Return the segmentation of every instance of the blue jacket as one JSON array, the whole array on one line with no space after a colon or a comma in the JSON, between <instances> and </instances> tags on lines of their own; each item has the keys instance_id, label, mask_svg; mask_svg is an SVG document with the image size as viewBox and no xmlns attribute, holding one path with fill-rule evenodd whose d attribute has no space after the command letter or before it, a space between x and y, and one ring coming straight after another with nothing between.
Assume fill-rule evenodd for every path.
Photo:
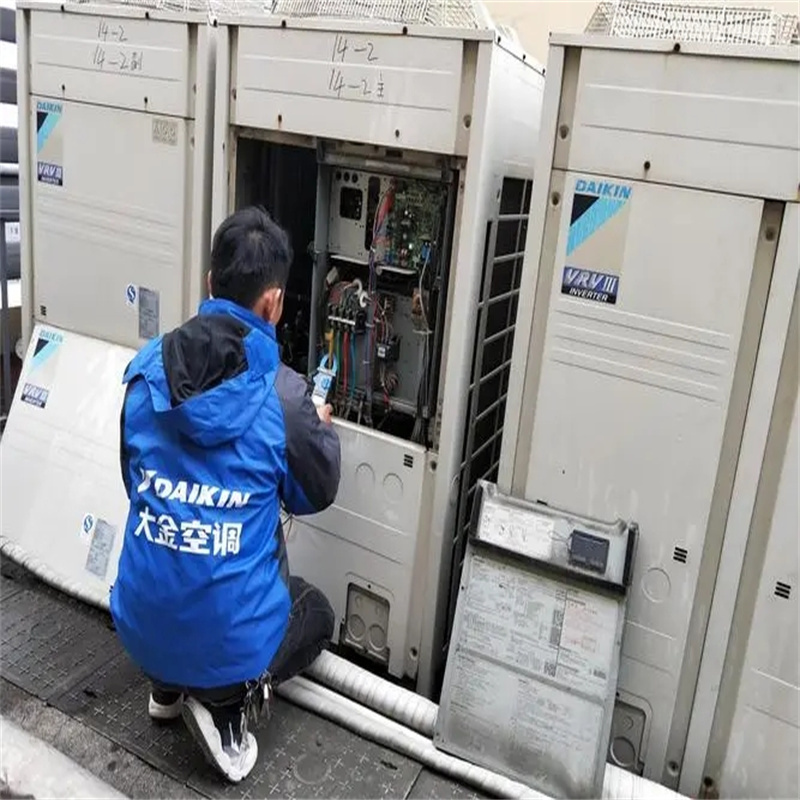
<instances>
[{"instance_id":1,"label":"blue jacket","mask_svg":"<svg viewBox=\"0 0 800 800\"><path fill-rule=\"evenodd\" d=\"M300 515L321 511L334 501L340 477L340 444L333 427L319 421L306 380L280 362L274 327L230 301L210 300L202 303L198 315L177 329L147 344L128 366L124 378L127 387L121 418L121 469L130 505L117 579L111 593L111 610L119 638L131 657L149 677L165 684L193 688L218 688L259 677L269 665L284 637L289 615L288 568L279 514L281 501L289 513Z\"/></svg>"}]
</instances>

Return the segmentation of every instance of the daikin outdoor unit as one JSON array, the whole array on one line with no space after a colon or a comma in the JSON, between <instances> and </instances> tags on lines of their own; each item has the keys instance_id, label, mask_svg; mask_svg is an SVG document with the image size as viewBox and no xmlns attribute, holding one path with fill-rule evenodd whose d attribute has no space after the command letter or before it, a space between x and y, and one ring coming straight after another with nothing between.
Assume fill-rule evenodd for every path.
<instances>
[{"instance_id":1,"label":"daikin outdoor unit","mask_svg":"<svg viewBox=\"0 0 800 800\"><path fill-rule=\"evenodd\" d=\"M213 120L213 30L208 24L208 4L197 0L121 0L95 3L22 0L17 3L19 138L20 185L23 294L23 340L27 345L33 321L134 348L185 320L202 295L203 268L209 250L211 135Z\"/></svg>"},{"instance_id":2,"label":"daikin outdoor unit","mask_svg":"<svg viewBox=\"0 0 800 800\"><path fill-rule=\"evenodd\" d=\"M479 3L466 1L370 2L275 0L267 8L241 3L218 7L219 29L213 196L215 225L237 207L262 203L290 233L295 255L279 335L284 361L308 376L327 369L342 452L342 478L335 504L322 514L285 523L291 568L324 590L337 613L336 642L399 677L417 679L420 690L429 691L443 652L441 609L447 606L454 552L453 533L459 497L473 491L476 479L496 474L529 208L544 71L496 31Z\"/></svg>"},{"instance_id":3,"label":"daikin outdoor unit","mask_svg":"<svg viewBox=\"0 0 800 800\"><path fill-rule=\"evenodd\" d=\"M635 518L641 527L623 646L616 713L609 757L618 764L696 796L722 667L702 645L707 634L724 653L762 464L782 352L787 341L798 268L798 186L800 182L800 57L796 43L797 20L764 12L623 2L603 5L593 22L594 35L552 37L534 194L503 439L499 485L504 492L604 519ZM774 709L783 679L796 703L782 735L797 738L797 664L762 676L760 707ZM706 706L707 726L691 709L702 699Z\"/></svg>"},{"instance_id":4,"label":"daikin outdoor unit","mask_svg":"<svg viewBox=\"0 0 800 800\"><path fill-rule=\"evenodd\" d=\"M189 317L201 296L209 246L211 155L213 112L213 39L206 5L141 1L102 4L31 2L17 2L19 142L24 361L22 373L0 448L0 548L44 577L93 602L105 602L115 576L127 506L119 465L119 418L124 368L139 346Z\"/></svg>"}]
</instances>

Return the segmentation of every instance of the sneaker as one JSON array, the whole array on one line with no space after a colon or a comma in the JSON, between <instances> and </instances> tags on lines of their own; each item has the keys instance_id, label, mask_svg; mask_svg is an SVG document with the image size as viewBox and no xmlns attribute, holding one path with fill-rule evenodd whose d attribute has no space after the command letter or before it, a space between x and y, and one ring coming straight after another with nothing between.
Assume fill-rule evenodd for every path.
<instances>
[{"instance_id":1,"label":"sneaker","mask_svg":"<svg viewBox=\"0 0 800 800\"><path fill-rule=\"evenodd\" d=\"M151 719L161 721L167 721L176 719L180 716L183 703L183 695L179 693L169 692L154 688L151 692L148 705L148 712Z\"/></svg>"},{"instance_id":2,"label":"sneaker","mask_svg":"<svg viewBox=\"0 0 800 800\"><path fill-rule=\"evenodd\" d=\"M187 697L184 702L182 712L184 721L210 763L232 783L238 783L251 772L257 760L258 750L257 742L253 734L247 731L242 709L238 707L220 707L208 708L192 697Z\"/></svg>"}]
</instances>

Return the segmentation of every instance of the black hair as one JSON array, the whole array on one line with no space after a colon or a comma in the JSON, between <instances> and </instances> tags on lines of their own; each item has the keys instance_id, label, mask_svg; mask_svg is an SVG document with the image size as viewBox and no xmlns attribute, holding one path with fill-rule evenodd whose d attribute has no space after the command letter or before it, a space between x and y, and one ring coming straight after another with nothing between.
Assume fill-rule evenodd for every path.
<instances>
[{"instance_id":1,"label":"black hair","mask_svg":"<svg viewBox=\"0 0 800 800\"><path fill-rule=\"evenodd\" d=\"M251 206L237 211L224 220L214 235L211 254L211 293L215 298L228 299L248 309L253 307L263 292L270 288L285 289L293 256L292 248L287 234L270 216L263 207Z\"/></svg>"}]
</instances>

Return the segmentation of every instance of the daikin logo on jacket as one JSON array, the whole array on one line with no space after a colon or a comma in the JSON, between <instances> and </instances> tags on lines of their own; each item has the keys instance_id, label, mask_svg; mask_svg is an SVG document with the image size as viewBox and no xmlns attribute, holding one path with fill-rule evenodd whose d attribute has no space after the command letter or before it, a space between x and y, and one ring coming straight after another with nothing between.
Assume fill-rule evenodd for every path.
<instances>
[{"instance_id":1,"label":"daikin logo on jacket","mask_svg":"<svg viewBox=\"0 0 800 800\"><path fill-rule=\"evenodd\" d=\"M237 490L188 482L158 475L157 471L140 468L142 479L137 488L138 495L142 496L152 489L156 496L166 500L205 507L222 509L241 508L247 505L252 493Z\"/></svg>"}]
</instances>

